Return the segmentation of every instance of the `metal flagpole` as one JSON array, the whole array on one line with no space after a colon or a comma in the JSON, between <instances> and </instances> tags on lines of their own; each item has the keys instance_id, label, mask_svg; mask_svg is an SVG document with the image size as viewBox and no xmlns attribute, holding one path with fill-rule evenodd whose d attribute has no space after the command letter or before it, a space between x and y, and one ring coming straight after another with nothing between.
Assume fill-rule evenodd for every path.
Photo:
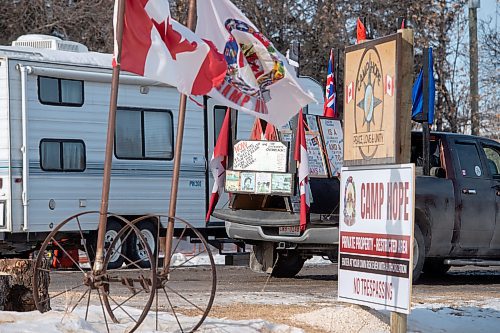
<instances>
[{"instance_id":1,"label":"metal flagpole","mask_svg":"<svg viewBox=\"0 0 500 333\"><path fill-rule=\"evenodd\" d=\"M177 199L179 175L181 159L183 137L185 117L187 96L185 94L181 94L179 105L179 111L178 118L176 142L174 156L174 164L170 197L169 210L169 215L170 217L168 223L166 237L165 254L163 266L164 269L162 273L164 275L168 274L168 268L170 265L170 258L171 254L174 229L174 219L176 212L176 203ZM196 0L189 0L189 5L187 26L190 30L194 30L194 25Z\"/></svg>"},{"instance_id":2,"label":"metal flagpole","mask_svg":"<svg viewBox=\"0 0 500 333\"><path fill-rule=\"evenodd\" d=\"M116 38L117 48L115 56L116 65L113 68L110 101L106 147L101 202L99 221L96 255L93 272L101 272L103 268L104 252L104 241L106 230L109 195L111 170L112 166L112 154L114 142L114 136L116 120L116 113L118 92L121 56L123 29L124 24L125 0L116 0L118 4L117 20L116 25Z\"/></svg>"}]
</instances>

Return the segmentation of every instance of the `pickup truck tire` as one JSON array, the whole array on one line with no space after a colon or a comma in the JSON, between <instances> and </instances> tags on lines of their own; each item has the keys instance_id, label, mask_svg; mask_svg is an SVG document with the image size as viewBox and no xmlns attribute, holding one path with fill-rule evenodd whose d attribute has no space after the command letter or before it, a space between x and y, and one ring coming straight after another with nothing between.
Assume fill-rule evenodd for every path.
<instances>
[{"instance_id":1,"label":"pickup truck tire","mask_svg":"<svg viewBox=\"0 0 500 333\"><path fill-rule=\"evenodd\" d=\"M438 277L443 275L447 273L451 267L452 266L444 264L443 259L439 259L427 258L424 264L423 271L425 275L425 276Z\"/></svg>"},{"instance_id":2,"label":"pickup truck tire","mask_svg":"<svg viewBox=\"0 0 500 333\"><path fill-rule=\"evenodd\" d=\"M290 251L286 252L277 252L278 257L276 263L273 268L271 275L274 277L283 278L292 278L296 276L300 271L304 265L305 259L300 256L298 252L294 251Z\"/></svg>"},{"instance_id":3,"label":"pickup truck tire","mask_svg":"<svg viewBox=\"0 0 500 333\"><path fill-rule=\"evenodd\" d=\"M412 282L415 283L419 278L422 272L424 266L425 256L425 243L423 235L418 224L415 224L414 229L414 233L413 256L413 273Z\"/></svg>"}]
</instances>

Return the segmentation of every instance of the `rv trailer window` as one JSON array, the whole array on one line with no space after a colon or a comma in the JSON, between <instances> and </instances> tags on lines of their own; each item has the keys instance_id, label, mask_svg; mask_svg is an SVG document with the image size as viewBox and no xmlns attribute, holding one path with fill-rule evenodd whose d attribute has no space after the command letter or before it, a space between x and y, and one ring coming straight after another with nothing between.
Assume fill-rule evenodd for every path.
<instances>
[{"instance_id":1,"label":"rv trailer window","mask_svg":"<svg viewBox=\"0 0 500 333\"><path fill-rule=\"evenodd\" d=\"M83 106L83 81L77 80L72 80L39 76L38 79L38 85L39 101L43 104L67 106Z\"/></svg>"},{"instance_id":2,"label":"rv trailer window","mask_svg":"<svg viewBox=\"0 0 500 333\"><path fill-rule=\"evenodd\" d=\"M224 121L227 109L227 106L221 106L217 105L213 107L214 113L214 147L215 145Z\"/></svg>"},{"instance_id":3,"label":"rv trailer window","mask_svg":"<svg viewBox=\"0 0 500 333\"><path fill-rule=\"evenodd\" d=\"M85 171L86 165L85 146L82 140L77 140L47 139L42 139L40 143L40 161L41 169L45 171L54 171L77 172Z\"/></svg>"},{"instance_id":4,"label":"rv trailer window","mask_svg":"<svg viewBox=\"0 0 500 333\"><path fill-rule=\"evenodd\" d=\"M171 160L173 157L173 124L172 113L168 110L135 109L133 108L118 108L116 118L115 141L115 156L119 159L140 159Z\"/></svg>"}]
</instances>

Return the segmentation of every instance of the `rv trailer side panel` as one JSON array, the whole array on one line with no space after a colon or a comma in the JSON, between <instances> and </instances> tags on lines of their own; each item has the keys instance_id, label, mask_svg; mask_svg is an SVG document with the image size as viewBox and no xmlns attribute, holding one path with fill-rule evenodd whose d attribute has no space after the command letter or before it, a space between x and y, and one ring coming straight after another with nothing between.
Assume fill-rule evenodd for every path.
<instances>
[{"instance_id":1,"label":"rv trailer side panel","mask_svg":"<svg viewBox=\"0 0 500 333\"><path fill-rule=\"evenodd\" d=\"M12 226L11 226L9 217L10 205L10 157L9 150L10 142L9 119L9 96L8 73L7 58L0 58L0 232L10 231Z\"/></svg>"}]
</instances>

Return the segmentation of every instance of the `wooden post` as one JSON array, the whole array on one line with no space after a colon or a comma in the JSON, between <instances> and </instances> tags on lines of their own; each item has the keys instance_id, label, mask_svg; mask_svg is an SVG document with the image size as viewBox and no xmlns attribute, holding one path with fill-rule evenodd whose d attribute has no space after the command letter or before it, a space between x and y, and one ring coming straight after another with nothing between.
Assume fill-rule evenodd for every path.
<instances>
[{"instance_id":1,"label":"wooden post","mask_svg":"<svg viewBox=\"0 0 500 333\"><path fill-rule=\"evenodd\" d=\"M393 333L406 333L407 331L407 315L405 314L400 313L396 312L391 312L390 325L390 332Z\"/></svg>"}]
</instances>

